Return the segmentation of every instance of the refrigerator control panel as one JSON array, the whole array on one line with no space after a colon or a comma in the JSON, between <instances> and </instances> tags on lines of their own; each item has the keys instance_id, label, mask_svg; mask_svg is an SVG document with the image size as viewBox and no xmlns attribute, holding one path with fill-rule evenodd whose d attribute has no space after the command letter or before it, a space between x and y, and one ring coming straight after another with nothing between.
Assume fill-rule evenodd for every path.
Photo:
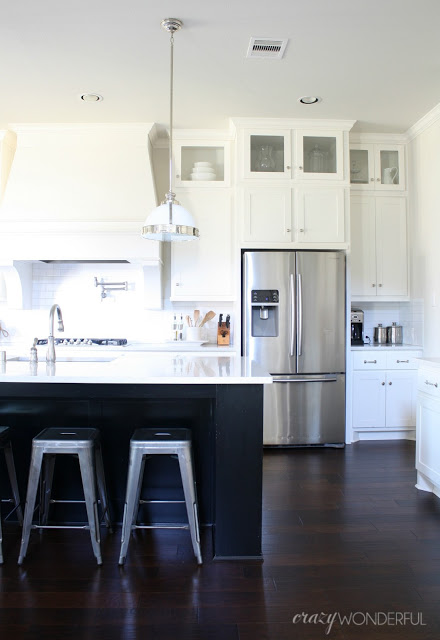
<instances>
[{"instance_id":1,"label":"refrigerator control panel","mask_svg":"<svg viewBox=\"0 0 440 640\"><path fill-rule=\"evenodd\" d=\"M279 290L251 290L251 302L255 304L264 304L279 303Z\"/></svg>"}]
</instances>

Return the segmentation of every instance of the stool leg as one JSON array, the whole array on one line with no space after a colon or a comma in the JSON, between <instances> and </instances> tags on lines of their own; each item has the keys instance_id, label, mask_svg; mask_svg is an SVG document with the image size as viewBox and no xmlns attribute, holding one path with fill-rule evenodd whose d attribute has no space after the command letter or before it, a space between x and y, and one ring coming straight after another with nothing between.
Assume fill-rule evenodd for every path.
<instances>
[{"instance_id":1,"label":"stool leg","mask_svg":"<svg viewBox=\"0 0 440 640\"><path fill-rule=\"evenodd\" d=\"M96 494L95 480L94 457L90 448L85 448L78 453L80 467L86 506L90 532L92 546L98 565L102 565L102 560L100 546L100 536Z\"/></svg>"},{"instance_id":2,"label":"stool leg","mask_svg":"<svg viewBox=\"0 0 440 640\"><path fill-rule=\"evenodd\" d=\"M2 529L1 520L1 512L0 514L0 564L3 564L2 543L3 541Z\"/></svg>"},{"instance_id":3,"label":"stool leg","mask_svg":"<svg viewBox=\"0 0 440 640\"><path fill-rule=\"evenodd\" d=\"M184 492L190 530L194 553L197 559L198 564L202 564L201 549L198 516L197 502L191 452L187 446L178 448L178 457Z\"/></svg>"},{"instance_id":4,"label":"stool leg","mask_svg":"<svg viewBox=\"0 0 440 640\"><path fill-rule=\"evenodd\" d=\"M18 519L21 525L23 522L23 516L22 509L20 505L20 500L17 480L14 461L12 449L12 445L9 441L4 447L4 451L7 468L15 506Z\"/></svg>"},{"instance_id":5,"label":"stool leg","mask_svg":"<svg viewBox=\"0 0 440 640\"><path fill-rule=\"evenodd\" d=\"M43 458L42 467L42 471L40 481L40 524L47 525L50 504L53 478L56 456L51 454L45 454Z\"/></svg>"},{"instance_id":6,"label":"stool leg","mask_svg":"<svg viewBox=\"0 0 440 640\"><path fill-rule=\"evenodd\" d=\"M129 466L127 480L126 495L124 508L119 565L123 565L127 554L131 531L138 505L136 502L139 491L140 484L142 481L141 472L144 468L142 451L130 446L130 453Z\"/></svg>"},{"instance_id":7,"label":"stool leg","mask_svg":"<svg viewBox=\"0 0 440 640\"><path fill-rule=\"evenodd\" d=\"M107 528L108 528L111 534L113 531L110 517L108 500L107 495L104 470L102 456L101 446L95 444L95 458L97 482L98 494L100 499L103 512Z\"/></svg>"},{"instance_id":8,"label":"stool leg","mask_svg":"<svg viewBox=\"0 0 440 640\"><path fill-rule=\"evenodd\" d=\"M23 524L21 545L19 554L18 563L20 565L22 564L27 552L35 504L36 496L38 488L43 456L43 451L39 448L33 447L32 450L31 461L29 474L27 491Z\"/></svg>"}]
</instances>

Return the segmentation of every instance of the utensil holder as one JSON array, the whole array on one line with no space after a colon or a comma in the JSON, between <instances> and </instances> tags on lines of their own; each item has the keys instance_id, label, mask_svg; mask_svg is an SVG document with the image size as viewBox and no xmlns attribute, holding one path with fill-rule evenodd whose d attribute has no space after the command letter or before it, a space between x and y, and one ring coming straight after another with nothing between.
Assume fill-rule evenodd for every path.
<instances>
[{"instance_id":1,"label":"utensil holder","mask_svg":"<svg viewBox=\"0 0 440 640\"><path fill-rule=\"evenodd\" d=\"M199 342L203 341L203 336L202 338L203 330L201 327L187 327L186 330L186 341L191 342Z\"/></svg>"}]
</instances>

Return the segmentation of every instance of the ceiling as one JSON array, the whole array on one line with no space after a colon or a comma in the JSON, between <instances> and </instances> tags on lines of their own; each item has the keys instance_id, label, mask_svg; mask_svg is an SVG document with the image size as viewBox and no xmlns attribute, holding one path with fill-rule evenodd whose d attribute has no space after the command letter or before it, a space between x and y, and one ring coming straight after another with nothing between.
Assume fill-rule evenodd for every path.
<instances>
[{"instance_id":1,"label":"ceiling","mask_svg":"<svg viewBox=\"0 0 440 640\"><path fill-rule=\"evenodd\" d=\"M333 118L358 120L354 130L376 132L403 132L440 102L439 0L269 0L224 0L218 3L205 0L75 0L21 0L4 4L0 24L1 95L0 104L0 128L12 123L45 122L168 122L169 64L169 35L159 26L163 17L181 18L185 27L175 35L175 126L187 128L227 128L229 117ZM283 60L246 59L250 36L290 39ZM83 92L97 92L105 98L101 103L84 103L79 97ZM296 100L303 95L322 96L322 102L312 106L301 105Z\"/></svg>"}]
</instances>

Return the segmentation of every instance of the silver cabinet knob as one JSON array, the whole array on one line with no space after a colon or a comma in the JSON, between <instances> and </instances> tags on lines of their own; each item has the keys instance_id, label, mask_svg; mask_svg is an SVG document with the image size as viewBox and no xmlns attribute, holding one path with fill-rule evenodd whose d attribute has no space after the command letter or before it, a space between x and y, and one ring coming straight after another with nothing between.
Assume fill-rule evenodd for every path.
<instances>
[{"instance_id":1,"label":"silver cabinet knob","mask_svg":"<svg viewBox=\"0 0 440 640\"><path fill-rule=\"evenodd\" d=\"M379 182L382 180L379 178L377 178L376 181Z\"/></svg>"},{"instance_id":2,"label":"silver cabinet knob","mask_svg":"<svg viewBox=\"0 0 440 640\"><path fill-rule=\"evenodd\" d=\"M301 229L300 227L299 232L304 233L304 229L302 227Z\"/></svg>"},{"instance_id":3,"label":"silver cabinet knob","mask_svg":"<svg viewBox=\"0 0 440 640\"><path fill-rule=\"evenodd\" d=\"M176 178L180 178L180 174L176 174Z\"/></svg>"},{"instance_id":4,"label":"silver cabinet knob","mask_svg":"<svg viewBox=\"0 0 440 640\"><path fill-rule=\"evenodd\" d=\"M290 233L291 231L291 229L289 228L285 230L287 231L286 232Z\"/></svg>"},{"instance_id":5,"label":"silver cabinet knob","mask_svg":"<svg viewBox=\"0 0 440 640\"><path fill-rule=\"evenodd\" d=\"M382 382L381 385L384 386L385 384L385 382Z\"/></svg>"},{"instance_id":6,"label":"silver cabinet knob","mask_svg":"<svg viewBox=\"0 0 440 640\"><path fill-rule=\"evenodd\" d=\"M373 177L369 179L371 180L369 181L374 182L374 178Z\"/></svg>"},{"instance_id":7,"label":"silver cabinet knob","mask_svg":"<svg viewBox=\"0 0 440 640\"><path fill-rule=\"evenodd\" d=\"M377 286L381 287L384 285L380 284Z\"/></svg>"},{"instance_id":8,"label":"silver cabinet knob","mask_svg":"<svg viewBox=\"0 0 440 640\"><path fill-rule=\"evenodd\" d=\"M301 166L298 167L299 170L303 170L303 167Z\"/></svg>"},{"instance_id":9,"label":"silver cabinet knob","mask_svg":"<svg viewBox=\"0 0 440 640\"><path fill-rule=\"evenodd\" d=\"M390 387L392 384L391 380L388 384L389 384Z\"/></svg>"},{"instance_id":10,"label":"silver cabinet knob","mask_svg":"<svg viewBox=\"0 0 440 640\"><path fill-rule=\"evenodd\" d=\"M372 286L373 288L376 287L376 284L373 283Z\"/></svg>"},{"instance_id":11,"label":"silver cabinet knob","mask_svg":"<svg viewBox=\"0 0 440 640\"><path fill-rule=\"evenodd\" d=\"M290 170L291 168L291 166L286 166L286 170Z\"/></svg>"}]
</instances>

